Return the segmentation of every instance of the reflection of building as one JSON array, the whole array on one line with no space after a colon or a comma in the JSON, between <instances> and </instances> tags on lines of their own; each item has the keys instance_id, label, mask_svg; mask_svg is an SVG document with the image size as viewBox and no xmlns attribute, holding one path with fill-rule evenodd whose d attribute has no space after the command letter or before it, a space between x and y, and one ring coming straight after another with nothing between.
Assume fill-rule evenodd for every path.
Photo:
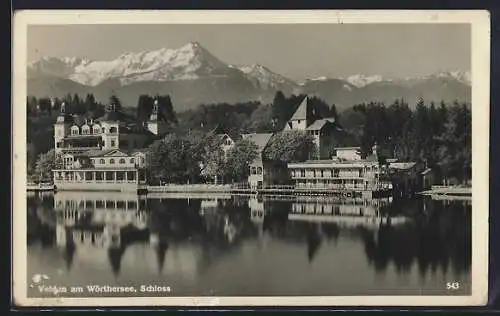
<instances>
[{"instance_id":1,"label":"reflection of building","mask_svg":"<svg viewBox=\"0 0 500 316\"><path fill-rule=\"evenodd\" d=\"M69 242L82 246L109 247L121 245L121 229L125 227L130 226L140 230L146 228L147 224L147 215L144 211L145 205L145 200L141 199L136 195L120 194L106 194L94 192L62 192L54 195L54 208L57 213L57 226L56 231L57 243L62 246Z\"/></svg>"},{"instance_id":2,"label":"reflection of building","mask_svg":"<svg viewBox=\"0 0 500 316\"><path fill-rule=\"evenodd\" d=\"M145 151L139 149L144 147L166 131L163 127L166 123L159 119L157 114L158 110L156 103L149 120L143 125L137 124L134 119L128 117L122 113L112 104L106 110L105 115L99 118L81 118L75 115L68 115L64 105L61 106L61 112L54 126L55 152L61 155L61 164L54 172L54 183L58 190L71 190L75 189L96 190L112 190L137 189L139 184L145 182Z\"/></svg>"},{"instance_id":3,"label":"reflection of building","mask_svg":"<svg viewBox=\"0 0 500 316\"><path fill-rule=\"evenodd\" d=\"M250 218L252 222L260 224L264 221L265 211L264 205L263 201L260 201L257 197L253 196L254 197L250 197L248 201L248 205L250 209Z\"/></svg>"},{"instance_id":4,"label":"reflection of building","mask_svg":"<svg viewBox=\"0 0 500 316\"><path fill-rule=\"evenodd\" d=\"M390 204L389 199L377 200L351 199L351 200L333 202L335 201L297 201L292 204L292 209L288 217L289 220L300 220L314 222L331 222L346 227L362 227L374 229L378 229L379 225L384 224L395 225L405 223L408 218L401 216L394 217L386 215L381 210Z\"/></svg>"}]
</instances>

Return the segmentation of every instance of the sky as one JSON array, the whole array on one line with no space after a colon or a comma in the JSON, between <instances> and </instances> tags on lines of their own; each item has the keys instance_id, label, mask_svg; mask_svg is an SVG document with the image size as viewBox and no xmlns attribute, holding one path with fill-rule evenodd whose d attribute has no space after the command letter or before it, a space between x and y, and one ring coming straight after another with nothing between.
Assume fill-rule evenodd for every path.
<instances>
[{"instance_id":1,"label":"sky","mask_svg":"<svg viewBox=\"0 0 500 316\"><path fill-rule=\"evenodd\" d=\"M135 52L165 48L178 48L192 41L198 42L220 60L229 64L261 64L278 73L294 80L302 80L321 76L334 77L344 77L355 74L378 75L388 78L401 78L426 75L440 71L470 71L471 63L471 44L470 25L462 24L356 24L233 25L79 25L29 26L28 31L28 63L44 56L65 57L86 57L93 60L108 60L113 59L126 52Z\"/></svg>"}]
</instances>

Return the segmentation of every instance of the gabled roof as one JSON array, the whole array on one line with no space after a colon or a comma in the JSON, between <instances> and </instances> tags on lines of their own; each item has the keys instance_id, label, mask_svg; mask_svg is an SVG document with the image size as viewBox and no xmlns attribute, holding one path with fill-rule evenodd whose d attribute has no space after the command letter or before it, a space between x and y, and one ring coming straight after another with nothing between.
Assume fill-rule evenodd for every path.
<instances>
[{"instance_id":1,"label":"gabled roof","mask_svg":"<svg viewBox=\"0 0 500 316\"><path fill-rule=\"evenodd\" d=\"M326 125L332 124L333 123L326 119L319 119L314 122L309 126L305 129L308 130L319 130L323 129Z\"/></svg>"},{"instance_id":2,"label":"gabled roof","mask_svg":"<svg viewBox=\"0 0 500 316\"><path fill-rule=\"evenodd\" d=\"M290 119L290 121L295 120L306 120L307 116L307 111L308 99L306 95L302 101L293 115Z\"/></svg>"},{"instance_id":3,"label":"gabled roof","mask_svg":"<svg viewBox=\"0 0 500 316\"><path fill-rule=\"evenodd\" d=\"M256 144L260 152L262 152L269 142L271 138L274 135L271 133L254 133L252 134L244 134L243 133L242 138L250 141Z\"/></svg>"},{"instance_id":4,"label":"gabled roof","mask_svg":"<svg viewBox=\"0 0 500 316\"><path fill-rule=\"evenodd\" d=\"M130 155L126 151L118 149L110 149L112 150L108 150L104 153L99 156L117 157L125 157Z\"/></svg>"}]
</instances>

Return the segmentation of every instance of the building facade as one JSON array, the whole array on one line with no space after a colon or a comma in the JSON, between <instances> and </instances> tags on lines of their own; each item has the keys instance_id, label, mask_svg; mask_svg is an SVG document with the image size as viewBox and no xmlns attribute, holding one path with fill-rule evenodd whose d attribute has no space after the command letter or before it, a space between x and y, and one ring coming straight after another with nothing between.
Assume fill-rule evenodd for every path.
<instances>
[{"instance_id":1,"label":"building facade","mask_svg":"<svg viewBox=\"0 0 500 316\"><path fill-rule=\"evenodd\" d=\"M308 102L308 98L305 97L283 129L284 131L297 130L305 131L314 138L313 140L317 150L315 157L311 157L311 159L329 159L334 154L335 142L335 137L341 130L336 122L335 118L325 118L314 120L314 111Z\"/></svg>"},{"instance_id":2,"label":"building facade","mask_svg":"<svg viewBox=\"0 0 500 316\"><path fill-rule=\"evenodd\" d=\"M131 191L136 190L146 183L146 152L144 148L156 139L160 138L166 130L166 123L159 119L156 102L148 122L141 126L122 113L112 104L107 107L105 115L99 118L82 118L78 116L69 114L64 104L61 106L61 110L54 127L55 152L61 161L53 172L53 179L56 190L98 190Z\"/></svg>"}]
</instances>

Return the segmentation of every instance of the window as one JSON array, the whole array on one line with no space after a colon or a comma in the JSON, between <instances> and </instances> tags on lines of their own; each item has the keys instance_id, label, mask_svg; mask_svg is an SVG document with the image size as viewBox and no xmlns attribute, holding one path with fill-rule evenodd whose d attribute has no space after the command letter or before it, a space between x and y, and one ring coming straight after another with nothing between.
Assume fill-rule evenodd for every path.
<instances>
[{"instance_id":1,"label":"window","mask_svg":"<svg viewBox=\"0 0 500 316\"><path fill-rule=\"evenodd\" d=\"M57 148L61 148L61 144L59 141L56 145Z\"/></svg>"},{"instance_id":2,"label":"window","mask_svg":"<svg viewBox=\"0 0 500 316\"><path fill-rule=\"evenodd\" d=\"M228 138L226 138L225 143L226 146L231 146L232 143L230 139Z\"/></svg>"},{"instance_id":3,"label":"window","mask_svg":"<svg viewBox=\"0 0 500 316\"><path fill-rule=\"evenodd\" d=\"M257 174L261 175L263 172L263 171L262 167L258 167L257 170Z\"/></svg>"},{"instance_id":4,"label":"window","mask_svg":"<svg viewBox=\"0 0 500 316\"><path fill-rule=\"evenodd\" d=\"M77 126L73 126L71 129L71 135L78 135L79 133L79 128Z\"/></svg>"},{"instance_id":5,"label":"window","mask_svg":"<svg viewBox=\"0 0 500 316\"><path fill-rule=\"evenodd\" d=\"M104 159L100 159L100 164L105 164L105 160Z\"/></svg>"},{"instance_id":6,"label":"window","mask_svg":"<svg viewBox=\"0 0 500 316\"><path fill-rule=\"evenodd\" d=\"M324 177L324 171L322 170L319 172L321 173L321 177Z\"/></svg>"},{"instance_id":7,"label":"window","mask_svg":"<svg viewBox=\"0 0 500 316\"><path fill-rule=\"evenodd\" d=\"M130 164L134 164L135 162L134 158L131 158L130 160Z\"/></svg>"},{"instance_id":8,"label":"window","mask_svg":"<svg viewBox=\"0 0 500 316\"><path fill-rule=\"evenodd\" d=\"M305 177L305 170L300 170L300 175L301 177Z\"/></svg>"},{"instance_id":9,"label":"window","mask_svg":"<svg viewBox=\"0 0 500 316\"><path fill-rule=\"evenodd\" d=\"M104 127L102 127L102 133L106 133L106 128Z\"/></svg>"},{"instance_id":10,"label":"window","mask_svg":"<svg viewBox=\"0 0 500 316\"><path fill-rule=\"evenodd\" d=\"M301 122L301 120L300 120L297 121L299 125Z\"/></svg>"},{"instance_id":11,"label":"window","mask_svg":"<svg viewBox=\"0 0 500 316\"><path fill-rule=\"evenodd\" d=\"M141 157L141 160L140 160L143 165L145 163L145 159Z\"/></svg>"},{"instance_id":12,"label":"window","mask_svg":"<svg viewBox=\"0 0 500 316\"><path fill-rule=\"evenodd\" d=\"M119 161L120 164L125 164L125 159L121 158Z\"/></svg>"},{"instance_id":13,"label":"window","mask_svg":"<svg viewBox=\"0 0 500 316\"><path fill-rule=\"evenodd\" d=\"M115 147L116 142L113 140L111 142L111 147Z\"/></svg>"},{"instance_id":14,"label":"window","mask_svg":"<svg viewBox=\"0 0 500 316\"><path fill-rule=\"evenodd\" d=\"M82 134L86 135L90 134L90 128L87 126L83 126L82 129Z\"/></svg>"},{"instance_id":15,"label":"window","mask_svg":"<svg viewBox=\"0 0 500 316\"><path fill-rule=\"evenodd\" d=\"M110 127L110 133L117 133L117 128L115 127Z\"/></svg>"},{"instance_id":16,"label":"window","mask_svg":"<svg viewBox=\"0 0 500 316\"><path fill-rule=\"evenodd\" d=\"M93 129L93 134L99 134L101 130L98 126L94 126Z\"/></svg>"},{"instance_id":17,"label":"window","mask_svg":"<svg viewBox=\"0 0 500 316\"><path fill-rule=\"evenodd\" d=\"M256 167L251 167L251 174L254 175L256 174Z\"/></svg>"},{"instance_id":18,"label":"window","mask_svg":"<svg viewBox=\"0 0 500 316\"><path fill-rule=\"evenodd\" d=\"M114 159L110 159L110 164L114 164L115 163Z\"/></svg>"}]
</instances>

